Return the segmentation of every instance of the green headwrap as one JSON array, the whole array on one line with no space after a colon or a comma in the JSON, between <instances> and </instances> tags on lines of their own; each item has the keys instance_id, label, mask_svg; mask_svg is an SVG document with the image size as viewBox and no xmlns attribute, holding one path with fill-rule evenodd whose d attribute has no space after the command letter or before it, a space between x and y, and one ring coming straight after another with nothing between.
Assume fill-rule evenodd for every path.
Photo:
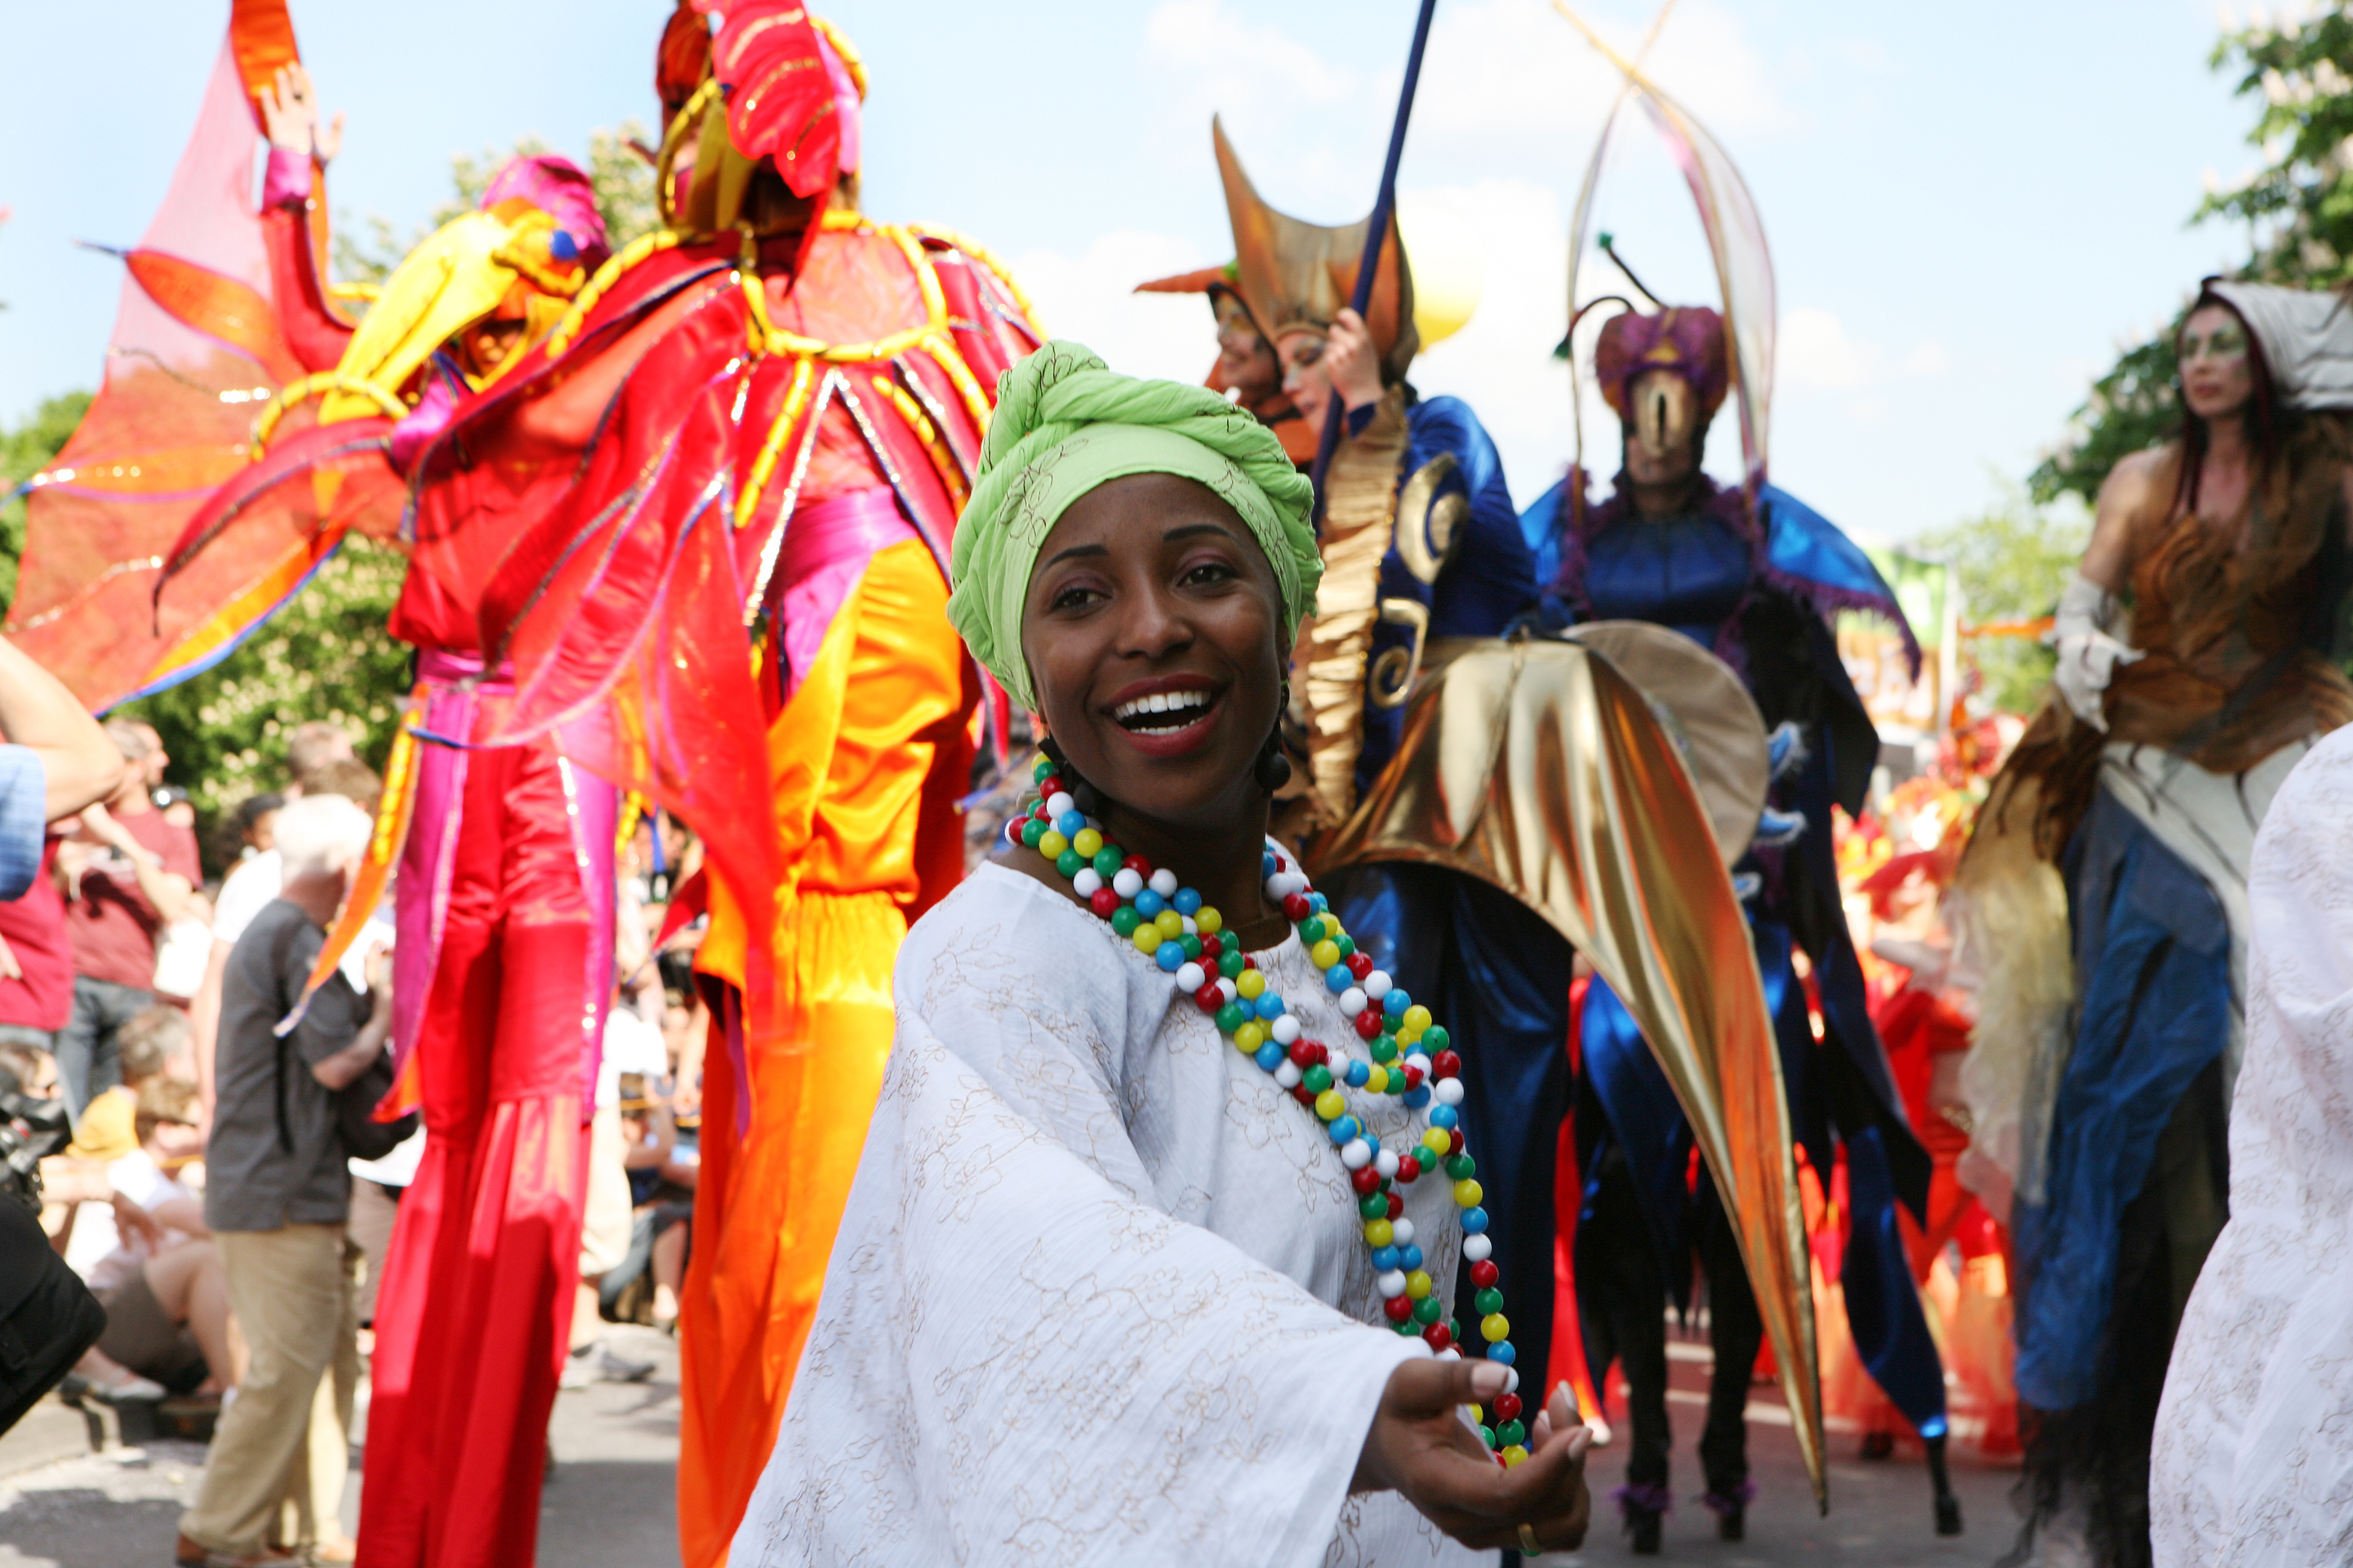
<instances>
[{"instance_id":1,"label":"green headwrap","mask_svg":"<svg viewBox=\"0 0 2353 1568\"><path fill-rule=\"evenodd\" d=\"M1022 618L1029 580L1043 543L1061 513L1080 498L1113 478L1166 472L1201 482L1231 506L1259 542L1274 570L1289 635L1313 608L1323 565L1308 519L1313 488L1289 458L1277 437L1252 416L1206 387L1118 375L1082 344L1054 340L1004 374L974 487L955 537L947 615L977 661L998 679L1018 707L1035 710L1037 701L1021 648Z\"/></svg>"}]
</instances>

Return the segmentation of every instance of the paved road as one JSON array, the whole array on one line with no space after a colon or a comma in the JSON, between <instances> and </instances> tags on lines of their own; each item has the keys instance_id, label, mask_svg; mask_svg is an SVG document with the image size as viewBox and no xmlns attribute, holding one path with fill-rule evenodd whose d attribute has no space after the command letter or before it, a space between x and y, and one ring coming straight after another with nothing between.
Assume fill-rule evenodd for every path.
<instances>
[{"instance_id":1,"label":"paved road","mask_svg":"<svg viewBox=\"0 0 2353 1568\"><path fill-rule=\"evenodd\" d=\"M1704 1344L1683 1343L1672 1363L1675 1486L1683 1501L1666 1521L1663 1562L1725 1568L1955 1568L1989 1564L2007 1548L2017 1528L2007 1499L2017 1472L1959 1460L1953 1470L1968 1528L1958 1539L1933 1535L1926 1473L1917 1461L1862 1462L1852 1434L1831 1435L1831 1514L1816 1517L1790 1431L1768 1391L1758 1389L1749 1436L1758 1490L1744 1543L1716 1542L1713 1516L1696 1502L1696 1446L1707 1367ZM617 1329L616 1344L659 1368L645 1384L606 1384L560 1395L551 1431L557 1465L544 1489L540 1562L566 1568L665 1568L678 1563L672 1493L679 1415L674 1346L648 1330ZM0 1568L166 1568L178 1512L193 1495L204 1454L195 1444L164 1443L66 1460L0 1480ZM1622 1479L1623 1448L1598 1450L1591 1467L1597 1524L1583 1552L1542 1558L1544 1568L1631 1561L1607 1493ZM356 1471L344 1505L347 1524L357 1520Z\"/></svg>"}]
</instances>

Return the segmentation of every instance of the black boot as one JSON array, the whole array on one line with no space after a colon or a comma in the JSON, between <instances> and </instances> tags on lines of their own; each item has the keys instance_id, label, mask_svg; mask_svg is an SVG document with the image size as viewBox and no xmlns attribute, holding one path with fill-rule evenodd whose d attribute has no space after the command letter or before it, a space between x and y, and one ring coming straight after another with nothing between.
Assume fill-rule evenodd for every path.
<instances>
[{"instance_id":1,"label":"black boot","mask_svg":"<svg viewBox=\"0 0 2353 1568\"><path fill-rule=\"evenodd\" d=\"M1661 1552L1662 1519L1671 1504L1671 1492L1666 1485L1636 1485L1630 1483L1615 1492L1634 1555L1656 1555Z\"/></svg>"},{"instance_id":2,"label":"black boot","mask_svg":"<svg viewBox=\"0 0 2353 1568\"><path fill-rule=\"evenodd\" d=\"M1959 1501L1951 1488L1946 1457L1947 1437L1942 1433L1926 1440L1928 1468L1934 1490L1934 1510L1936 1535L1956 1536L1964 1532Z\"/></svg>"}]
</instances>

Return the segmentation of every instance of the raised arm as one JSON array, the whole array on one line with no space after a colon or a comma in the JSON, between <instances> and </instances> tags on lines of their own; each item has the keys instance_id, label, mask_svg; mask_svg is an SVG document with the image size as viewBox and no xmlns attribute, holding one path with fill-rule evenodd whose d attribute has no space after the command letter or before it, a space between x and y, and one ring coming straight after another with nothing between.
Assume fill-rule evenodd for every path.
<instances>
[{"instance_id":1,"label":"raised arm","mask_svg":"<svg viewBox=\"0 0 2353 1568\"><path fill-rule=\"evenodd\" d=\"M280 324L298 360L311 372L332 370L340 362L353 331L326 300L310 220L310 211L323 193L314 190L314 161L322 167L339 150L344 118L339 112L323 130L319 123L315 95L307 70L298 62L280 68L274 85L263 87L259 99L270 149L263 191L261 224Z\"/></svg>"},{"instance_id":2,"label":"raised arm","mask_svg":"<svg viewBox=\"0 0 2353 1568\"><path fill-rule=\"evenodd\" d=\"M121 782L125 763L121 752L79 701L48 671L5 639L0 637L0 737L32 751L41 763L45 782L44 819L50 822L70 816L111 795Z\"/></svg>"},{"instance_id":3,"label":"raised arm","mask_svg":"<svg viewBox=\"0 0 2353 1568\"><path fill-rule=\"evenodd\" d=\"M2076 717L2097 729L2105 730L2105 693L2116 667L2143 658L2116 636L2118 592L2129 578L2132 537L2136 521L2167 502L2158 484L2162 458L2158 452L2143 452L2120 460L2103 486L2097 500L2093 534L2078 569L2061 594L2052 631L2058 658L2053 681Z\"/></svg>"}]
</instances>

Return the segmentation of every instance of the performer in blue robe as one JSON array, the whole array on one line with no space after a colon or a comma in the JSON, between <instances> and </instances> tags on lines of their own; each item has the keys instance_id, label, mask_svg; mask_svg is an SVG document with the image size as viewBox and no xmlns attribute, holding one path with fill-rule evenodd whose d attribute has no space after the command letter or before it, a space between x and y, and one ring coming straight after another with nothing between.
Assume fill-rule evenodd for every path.
<instances>
[{"instance_id":1,"label":"performer in blue robe","mask_svg":"<svg viewBox=\"0 0 2353 1568\"><path fill-rule=\"evenodd\" d=\"M1605 324L1596 353L1601 389L1625 426L1625 467L1609 500L1589 504L1577 472L1540 497L1521 521L1546 582L1546 618L1556 624L1628 619L1668 626L1710 648L1741 675L1774 734L1775 782L1757 843L1736 870L1750 900L1758 964L1776 1023L1794 1140L1825 1178L1844 1146L1853 1220L1841 1273L1851 1325L1862 1363L1931 1446L1940 1532L1958 1530L1958 1511L1941 1472L1946 1420L1942 1368L1916 1293L1894 1212L1898 1201L1920 1215L1931 1163L1911 1128L1867 1010L1864 982L1840 904L1830 807L1860 808L1877 754L1877 734L1837 655L1831 615L1866 608L1905 626L1891 592L1867 558L1831 524L1785 491L1722 489L1699 470L1708 422L1726 395L1729 363L1721 317L1706 308L1672 308L1650 316L1629 310ZM1576 1127L1583 1191L1574 1261L1588 1368L1598 1384L1613 1360L1624 1363L1633 1401L1628 1483L1618 1495L1639 1551L1655 1551L1669 1493L1662 1299L1686 1307L1694 1251L1707 1280L1715 1366L1701 1452L1710 1505L1726 1539L1740 1539L1750 1497L1743 1413L1762 1334L1743 1265L1707 1176L1690 1194L1691 1135L1666 1080L1620 1001L1597 980L1580 1018ZM1806 953L1819 996L1824 1035L1817 1042L1793 954Z\"/></svg>"}]
</instances>

